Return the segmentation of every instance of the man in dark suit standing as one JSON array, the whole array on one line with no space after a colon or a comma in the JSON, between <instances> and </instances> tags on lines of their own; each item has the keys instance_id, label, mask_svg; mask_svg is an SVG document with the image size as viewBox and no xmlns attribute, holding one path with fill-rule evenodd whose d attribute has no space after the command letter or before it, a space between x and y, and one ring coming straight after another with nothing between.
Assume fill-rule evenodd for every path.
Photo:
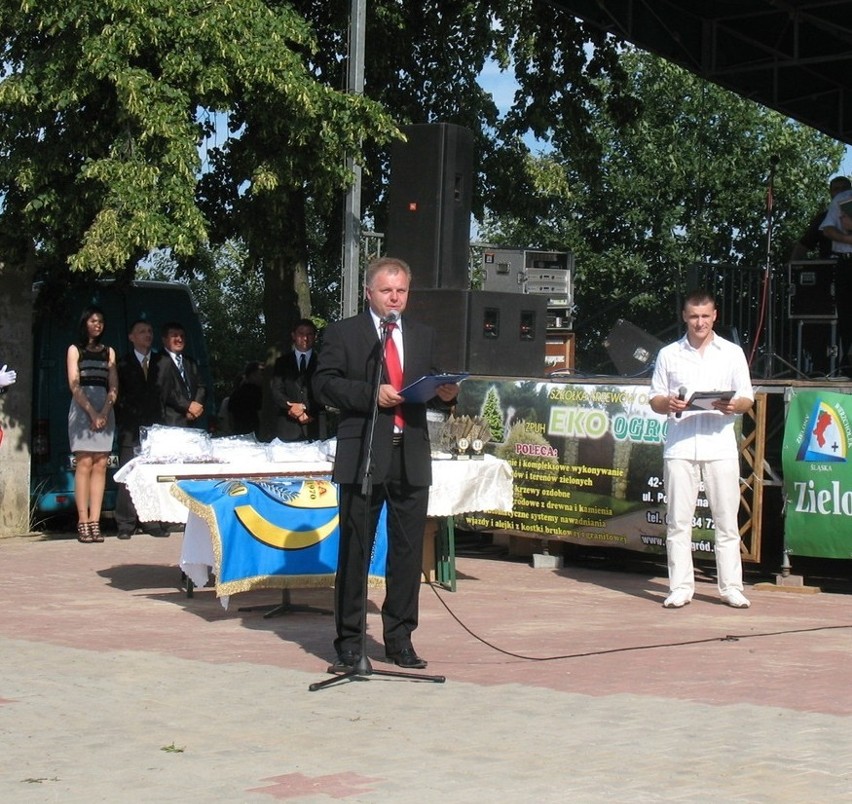
<instances>
[{"instance_id":1,"label":"man in dark suit standing","mask_svg":"<svg viewBox=\"0 0 852 804\"><path fill-rule=\"evenodd\" d=\"M197 362L191 357L185 354L186 334L183 325L178 322L167 322L161 329L162 340L164 351L158 358L158 379L163 410L163 424L170 426L197 426L199 418L203 415L206 396L206 387L200 373Z\"/></svg>"},{"instance_id":2,"label":"man in dark suit standing","mask_svg":"<svg viewBox=\"0 0 852 804\"><path fill-rule=\"evenodd\" d=\"M317 356L314 346L317 335L316 325L309 319L300 319L291 330L292 350L277 359L273 369L273 376L270 386L272 396L277 408L277 438L284 442L315 440L325 435L321 426L322 406L316 402L312 388L312 380L317 364Z\"/></svg>"},{"instance_id":3,"label":"man in dark suit standing","mask_svg":"<svg viewBox=\"0 0 852 804\"><path fill-rule=\"evenodd\" d=\"M115 412L119 441L119 462L122 467L134 457L136 447L140 446L140 427L162 423L162 409L159 390L157 360L152 352L153 328L148 321L140 319L133 322L128 333L128 339L132 347L117 363L119 393L115 407ZM115 516L119 539L129 539L139 524L137 513L126 485L119 484L116 503ZM154 536L166 535L159 523L150 523L144 528Z\"/></svg>"},{"instance_id":4,"label":"man in dark suit standing","mask_svg":"<svg viewBox=\"0 0 852 804\"><path fill-rule=\"evenodd\" d=\"M354 668L361 658L366 557L371 550L381 506L388 504L388 549L385 600L382 609L383 637L387 659L404 668L425 668L427 663L415 651L410 637L418 624L422 547L431 475L431 453L426 421L426 404L406 404L397 391L419 377L435 372L433 365L433 329L404 317L411 277L410 267L400 259L384 257L369 264L365 281L369 309L359 315L328 326L313 385L318 401L341 410L333 478L340 486L340 553L335 584L336 660L330 672L346 672ZM383 366L378 395L378 413L373 442L371 471L372 489L366 495L362 487L378 366ZM437 389L437 399L447 404L457 396L457 385L443 385ZM381 351L385 331L387 335L384 356Z\"/></svg>"}]
</instances>

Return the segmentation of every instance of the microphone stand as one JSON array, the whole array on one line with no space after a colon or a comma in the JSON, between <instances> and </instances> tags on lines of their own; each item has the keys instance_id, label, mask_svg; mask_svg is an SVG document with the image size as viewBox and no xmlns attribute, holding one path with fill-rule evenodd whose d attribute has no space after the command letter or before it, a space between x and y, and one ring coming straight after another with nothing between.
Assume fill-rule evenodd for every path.
<instances>
[{"instance_id":1,"label":"microphone stand","mask_svg":"<svg viewBox=\"0 0 852 804\"><path fill-rule=\"evenodd\" d=\"M379 408L378 399L383 376L384 358L387 341L390 334L388 324L396 322L398 316L391 314L381 320L381 337L373 384L372 413L368 432L367 445L364 461L364 475L361 487L361 493L364 497L364 521L361 535L364 560L364 580L362 592L360 657L352 669L340 674L335 674L324 680L309 685L309 691L316 691L345 680L365 680L372 676L378 676L444 683L446 679L444 676L430 675L400 671L378 670L373 668L367 655L367 614L369 575L372 553L368 531L371 513L373 484L372 474L373 468L373 447Z\"/></svg>"},{"instance_id":2,"label":"microphone stand","mask_svg":"<svg viewBox=\"0 0 852 804\"><path fill-rule=\"evenodd\" d=\"M760 305L760 317L749 361L751 363L757 350L764 321L766 322L766 350L762 357L765 361L764 379L772 379L782 374L774 374L774 362L778 361L800 377L807 380L807 375L775 352L775 312L774 308L775 298L772 276L772 239L774 220L774 177L779 158L776 154L770 157L770 168L767 185L766 222L766 256ZM767 307L771 303L774 307L767 316Z\"/></svg>"}]
</instances>

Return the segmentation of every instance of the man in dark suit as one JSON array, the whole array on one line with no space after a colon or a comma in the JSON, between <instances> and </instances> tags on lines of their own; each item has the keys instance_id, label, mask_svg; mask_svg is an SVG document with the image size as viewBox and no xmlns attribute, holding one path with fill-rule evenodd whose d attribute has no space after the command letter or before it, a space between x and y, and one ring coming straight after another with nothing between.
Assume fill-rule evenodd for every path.
<instances>
[{"instance_id":1,"label":"man in dark suit","mask_svg":"<svg viewBox=\"0 0 852 804\"><path fill-rule=\"evenodd\" d=\"M335 585L336 659L329 672L345 672L355 668L361 658L366 556L370 553L382 504L388 504L388 549L385 600L382 609L383 637L387 659L404 668L424 668L427 664L415 651L410 638L418 623L422 547L431 475L431 453L426 421L426 404L406 404L397 391L419 377L435 372L433 365L434 329L403 317L412 275L406 262L385 256L369 264L365 282L369 309L359 315L328 326L313 385L318 401L340 410L334 476L340 487L340 551ZM382 372L378 393L378 412L373 442L371 469L372 489L362 489L377 373ZM459 392L456 385L439 386L436 401L450 403ZM386 342L384 359L380 351Z\"/></svg>"},{"instance_id":2,"label":"man in dark suit","mask_svg":"<svg viewBox=\"0 0 852 804\"><path fill-rule=\"evenodd\" d=\"M291 330L292 349L275 361L270 387L272 396L277 408L277 438L282 441L295 441L314 440L324 437L322 423L323 407L315 400L311 384L317 364L317 355L314 349L317 333L316 325L309 319L300 319Z\"/></svg>"},{"instance_id":3,"label":"man in dark suit","mask_svg":"<svg viewBox=\"0 0 852 804\"><path fill-rule=\"evenodd\" d=\"M186 334L183 325L178 322L167 322L161 329L162 340L164 351L158 358L158 380L163 411L163 424L170 426L197 426L198 421L204 412L204 404L206 397L206 388L197 363L193 358L185 354Z\"/></svg>"},{"instance_id":4,"label":"man in dark suit","mask_svg":"<svg viewBox=\"0 0 852 804\"><path fill-rule=\"evenodd\" d=\"M141 319L133 322L128 333L128 339L132 347L117 363L119 392L115 407L115 412L119 442L119 462L122 467L134 457L136 447L140 446L140 427L162 423L162 409L157 379L158 371L156 356L152 353L153 331L152 325L147 321ZM129 539L139 524L137 513L126 485L119 484L116 503L115 516L119 539ZM144 526L146 531L156 536L166 535L159 523L150 523Z\"/></svg>"}]
</instances>

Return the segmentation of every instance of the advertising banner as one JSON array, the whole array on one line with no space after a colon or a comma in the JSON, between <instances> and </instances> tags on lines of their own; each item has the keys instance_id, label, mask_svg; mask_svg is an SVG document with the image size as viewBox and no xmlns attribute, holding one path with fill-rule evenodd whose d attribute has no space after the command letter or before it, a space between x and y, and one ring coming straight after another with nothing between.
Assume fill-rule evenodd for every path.
<instances>
[{"instance_id":1,"label":"advertising banner","mask_svg":"<svg viewBox=\"0 0 852 804\"><path fill-rule=\"evenodd\" d=\"M825 390L792 392L787 413L782 453L786 502L785 525L785 542L787 550L796 555L830 558L852 558L852 473L848 461L848 449L852 432L852 396Z\"/></svg>"},{"instance_id":2,"label":"advertising banner","mask_svg":"<svg viewBox=\"0 0 852 804\"><path fill-rule=\"evenodd\" d=\"M584 545L617 547L647 553L665 553L666 512L662 454L668 419L653 412L648 403L649 385L596 383L552 383L536 381L469 378L462 383L456 415L482 416L490 423L492 440L486 449L512 465L514 474L514 509L511 513L485 512L458 518L461 525L474 529L511 531ZM693 551L713 553L713 521L702 492L694 519Z\"/></svg>"}]
</instances>

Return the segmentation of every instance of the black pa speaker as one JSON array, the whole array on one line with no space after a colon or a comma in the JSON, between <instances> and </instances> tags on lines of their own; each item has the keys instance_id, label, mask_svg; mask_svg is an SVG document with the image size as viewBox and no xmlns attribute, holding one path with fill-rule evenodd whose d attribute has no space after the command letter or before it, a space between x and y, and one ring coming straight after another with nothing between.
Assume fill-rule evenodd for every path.
<instances>
[{"instance_id":1,"label":"black pa speaker","mask_svg":"<svg viewBox=\"0 0 852 804\"><path fill-rule=\"evenodd\" d=\"M835 275L838 266L833 260L812 260L788 263L788 315L790 319L812 320L817 319L837 319L837 306L835 292Z\"/></svg>"},{"instance_id":2,"label":"black pa speaker","mask_svg":"<svg viewBox=\"0 0 852 804\"><path fill-rule=\"evenodd\" d=\"M504 292L446 289L417 289L410 294L406 312L418 320L431 325L436 330L435 353L436 367L445 371L459 371L485 375L529 377L541 377L545 372L547 297Z\"/></svg>"},{"instance_id":3,"label":"black pa speaker","mask_svg":"<svg viewBox=\"0 0 852 804\"><path fill-rule=\"evenodd\" d=\"M404 259L412 269L412 287L469 289L469 248L472 187L473 133L468 129L451 123L410 125L402 128L407 138L406 142L395 141L391 149L389 203L385 250L386 255Z\"/></svg>"},{"instance_id":4,"label":"black pa speaker","mask_svg":"<svg viewBox=\"0 0 852 804\"><path fill-rule=\"evenodd\" d=\"M623 376L637 376L651 372L657 354L664 343L630 322L623 319L619 319L608 334L604 342L606 350L619 373Z\"/></svg>"}]
</instances>

